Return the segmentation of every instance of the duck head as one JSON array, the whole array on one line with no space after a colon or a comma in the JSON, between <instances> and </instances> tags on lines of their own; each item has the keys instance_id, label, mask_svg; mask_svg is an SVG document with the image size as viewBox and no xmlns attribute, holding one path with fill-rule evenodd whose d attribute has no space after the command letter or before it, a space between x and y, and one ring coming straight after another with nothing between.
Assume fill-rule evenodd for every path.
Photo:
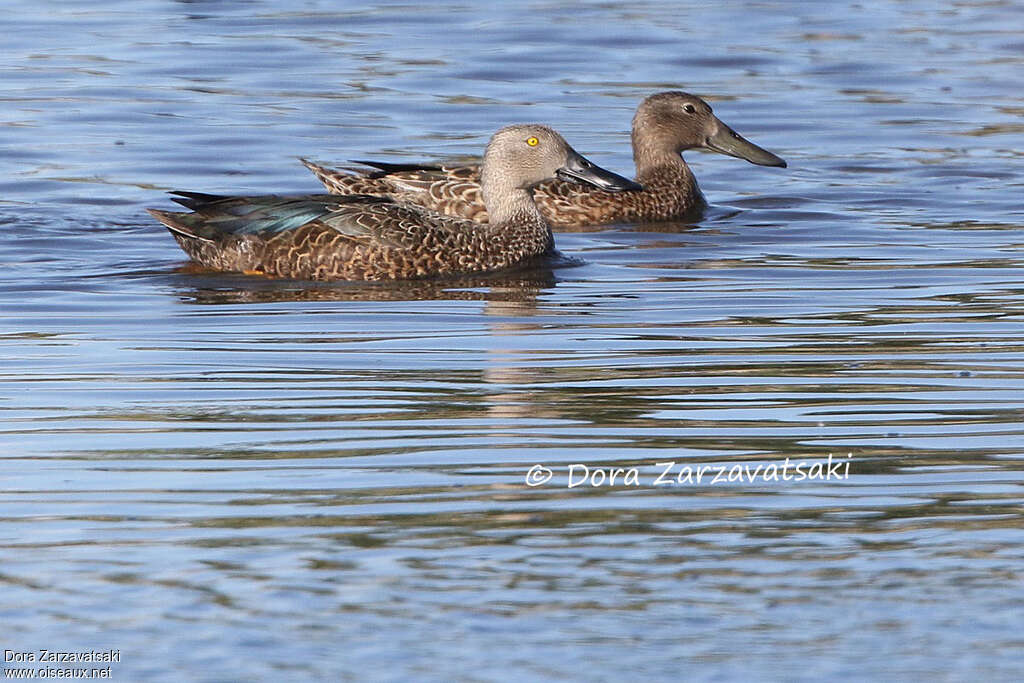
<instances>
[{"instance_id":1,"label":"duck head","mask_svg":"<svg viewBox=\"0 0 1024 683\"><path fill-rule=\"evenodd\" d=\"M483 176L485 185L503 185L517 189L530 189L543 181L555 178L589 185L605 191L625 191L642 189L638 183L602 168L593 163L574 150L559 133L547 126L539 124L516 124L501 129L492 136L484 155Z\"/></svg>"},{"instance_id":2,"label":"duck head","mask_svg":"<svg viewBox=\"0 0 1024 683\"><path fill-rule=\"evenodd\" d=\"M764 166L787 167L786 162L774 154L746 140L714 115L711 107L699 97L683 92L675 91L659 93L648 97L639 106L633 121L633 145L638 169L646 167L665 154L678 155L689 149L703 149L746 160L751 163Z\"/></svg>"}]
</instances>

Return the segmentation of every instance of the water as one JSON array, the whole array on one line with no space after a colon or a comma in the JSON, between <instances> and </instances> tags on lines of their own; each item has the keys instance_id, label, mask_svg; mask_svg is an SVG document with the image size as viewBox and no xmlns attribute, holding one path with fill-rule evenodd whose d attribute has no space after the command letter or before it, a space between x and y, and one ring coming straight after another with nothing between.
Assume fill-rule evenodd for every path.
<instances>
[{"instance_id":1,"label":"water","mask_svg":"<svg viewBox=\"0 0 1024 683\"><path fill-rule=\"evenodd\" d=\"M1021 138L1024 9L1014 2L724 3L499 3L495 6L253 2L65 2L48 6L16 0L5 3L0 155L0 526L3 650L120 650L114 680L504 679L769 678L1018 679L1021 669L1024 340ZM406 161L478 156L492 130L512 121L549 122L600 165L629 172L628 121L642 96L674 87L707 96L724 122L789 161L790 169L764 169L716 155L687 154L712 207L699 225L604 226L555 236L564 258L536 271L416 285L311 285L190 271L172 239L142 209L169 206L164 190L315 192L319 186L294 157L337 163L356 157ZM660 470L821 462L851 462L847 480L654 483ZM567 486L571 464L635 471L635 484ZM527 488L526 472L538 463L554 472L550 483Z\"/></svg>"}]
</instances>

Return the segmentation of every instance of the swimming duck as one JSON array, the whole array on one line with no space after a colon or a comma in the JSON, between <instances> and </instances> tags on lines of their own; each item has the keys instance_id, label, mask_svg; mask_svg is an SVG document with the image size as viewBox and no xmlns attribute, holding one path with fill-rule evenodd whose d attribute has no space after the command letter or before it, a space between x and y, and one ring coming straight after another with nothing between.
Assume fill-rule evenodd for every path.
<instances>
[{"instance_id":1,"label":"swimming duck","mask_svg":"<svg viewBox=\"0 0 1024 683\"><path fill-rule=\"evenodd\" d=\"M642 191L614 194L602 189L571 184L555 179L539 184L534 191L535 201L552 226L569 227L616 222L636 222L698 218L707 204L692 172L682 157L684 150L703 149L743 159L757 165L787 167L783 159L746 140L716 117L708 104L699 97L683 92L659 92L644 99L638 107L632 123L632 145L637 174L636 179L643 187ZM332 193L382 195L417 204L448 214L486 223L488 216L481 194L479 166L411 165L361 161L354 162L377 170L352 173L329 169L303 159L304 163Z\"/></svg>"},{"instance_id":2,"label":"swimming duck","mask_svg":"<svg viewBox=\"0 0 1024 683\"><path fill-rule=\"evenodd\" d=\"M553 252L552 232L532 199L531 188L550 178L588 183L605 191L639 190L638 184L595 165L580 155L555 131L539 124L512 125L496 132L487 146L480 175L480 192L492 221L482 225L464 218L448 216L388 197L362 195L224 196L177 191L173 200L193 211L189 213L148 210L171 231L181 248L198 264L212 269L263 274L276 277L315 280L386 280L502 270Z\"/></svg>"}]
</instances>

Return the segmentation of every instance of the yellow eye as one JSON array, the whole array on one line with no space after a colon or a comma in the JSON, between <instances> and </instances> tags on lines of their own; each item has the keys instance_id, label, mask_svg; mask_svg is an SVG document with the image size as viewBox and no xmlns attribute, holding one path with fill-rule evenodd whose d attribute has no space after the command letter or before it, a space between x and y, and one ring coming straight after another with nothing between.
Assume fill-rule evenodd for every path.
<instances>
[{"instance_id":1,"label":"yellow eye","mask_svg":"<svg viewBox=\"0 0 1024 683\"><path fill-rule=\"evenodd\" d=\"M537 137L530 136L526 141L526 142L529 146L534 147L538 145L539 141Z\"/></svg>"}]
</instances>

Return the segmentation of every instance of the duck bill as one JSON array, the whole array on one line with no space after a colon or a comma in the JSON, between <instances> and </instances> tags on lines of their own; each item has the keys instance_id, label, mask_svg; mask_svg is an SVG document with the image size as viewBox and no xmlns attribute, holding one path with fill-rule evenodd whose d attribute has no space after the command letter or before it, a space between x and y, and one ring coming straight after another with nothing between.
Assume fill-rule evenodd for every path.
<instances>
[{"instance_id":1,"label":"duck bill","mask_svg":"<svg viewBox=\"0 0 1024 683\"><path fill-rule=\"evenodd\" d=\"M581 155L571 149L567 161L557 172L557 177L562 180L587 184L602 190L615 192L622 191L633 191L643 189L641 185L631 180L597 166Z\"/></svg>"},{"instance_id":2,"label":"duck bill","mask_svg":"<svg viewBox=\"0 0 1024 683\"><path fill-rule=\"evenodd\" d=\"M779 167L785 168L787 164L782 158L748 141L719 120L716 119L717 129L715 133L706 138L703 148L733 157L740 158L757 165Z\"/></svg>"}]
</instances>

